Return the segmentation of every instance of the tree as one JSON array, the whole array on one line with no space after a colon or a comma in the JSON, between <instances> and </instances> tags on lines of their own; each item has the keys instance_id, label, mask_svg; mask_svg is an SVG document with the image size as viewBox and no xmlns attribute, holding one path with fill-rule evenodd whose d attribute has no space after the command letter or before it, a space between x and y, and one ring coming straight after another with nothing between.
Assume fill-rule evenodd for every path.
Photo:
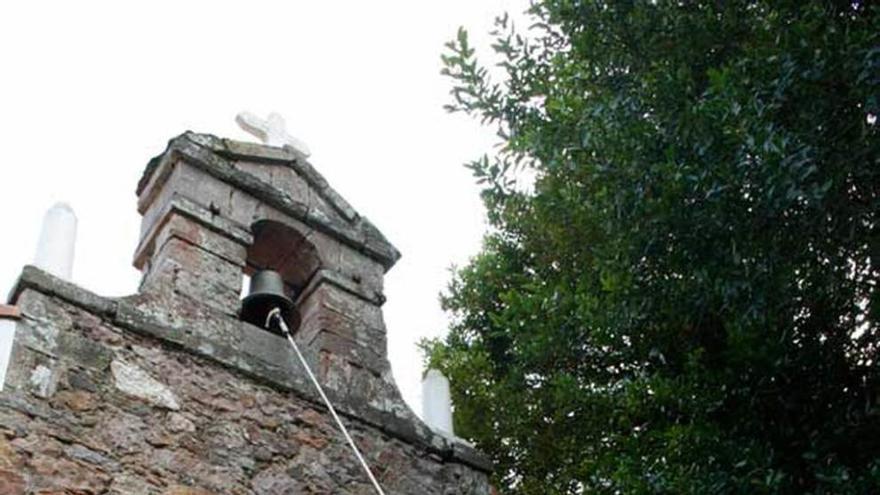
<instances>
[{"instance_id":1,"label":"tree","mask_svg":"<svg viewBox=\"0 0 880 495\"><path fill-rule=\"evenodd\" d=\"M496 155L468 164L480 184L491 227L480 253L456 273L441 301L455 320L447 338L425 343L427 362L452 378L456 430L490 454L497 464L497 482L505 493L868 493L880 488L880 375L878 371L880 240L880 133L876 120L880 82L880 7L868 2L743 1L739 2L600 1L544 0L530 7L531 28L522 33L504 17L498 19L494 48L504 82L494 83L461 30L444 55L445 74L453 79L451 111L463 111L496 128L502 145ZM536 177L530 189L517 184L524 170Z\"/></svg>"}]
</instances>

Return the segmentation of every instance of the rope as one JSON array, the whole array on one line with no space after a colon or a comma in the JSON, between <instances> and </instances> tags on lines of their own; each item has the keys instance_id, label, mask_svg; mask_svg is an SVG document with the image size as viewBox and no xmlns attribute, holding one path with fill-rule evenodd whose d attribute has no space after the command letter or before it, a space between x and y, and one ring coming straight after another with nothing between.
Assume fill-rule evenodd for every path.
<instances>
[{"instance_id":1,"label":"rope","mask_svg":"<svg viewBox=\"0 0 880 495\"><path fill-rule=\"evenodd\" d=\"M335 409L307 363L291 335L286 323L282 317L280 308L274 308L267 315L265 326L268 329L273 318L276 319L283 333L293 348L300 362L305 369L308 376L311 380L354 453L372 484L379 495L385 495L385 494L349 433L339 417Z\"/></svg>"}]
</instances>

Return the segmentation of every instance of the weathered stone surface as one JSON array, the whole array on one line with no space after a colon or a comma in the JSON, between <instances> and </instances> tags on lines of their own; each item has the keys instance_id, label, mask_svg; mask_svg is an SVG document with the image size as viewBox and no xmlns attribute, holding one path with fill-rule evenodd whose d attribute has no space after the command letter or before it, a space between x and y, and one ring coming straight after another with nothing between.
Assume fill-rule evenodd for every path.
<instances>
[{"instance_id":1,"label":"weathered stone surface","mask_svg":"<svg viewBox=\"0 0 880 495\"><path fill-rule=\"evenodd\" d=\"M157 406L173 410L180 409L177 399L171 391L164 385L150 376L146 371L124 361L117 359L112 362L110 366L115 382L115 386L124 393L137 397Z\"/></svg>"},{"instance_id":2,"label":"weathered stone surface","mask_svg":"<svg viewBox=\"0 0 880 495\"><path fill-rule=\"evenodd\" d=\"M200 135L204 137L198 138L203 145L231 158L238 158L259 161L259 162L284 164L298 159L300 155L286 147L265 146L260 144L239 141L228 139L219 139L210 135Z\"/></svg>"},{"instance_id":3,"label":"weathered stone surface","mask_svg":"<svg viewBox=\"0 0 880 495\"><path fill-rule=\"evenodd\" d=\"M49 398L54 393L56 385L57 379L51 369L43 365L39 365L32 370L30 377L30 384L34 393L41 398Z\"/></svg>"},{"instance_id":4,"label":"weathered stone surface","mask_svg":"<svg viewBox=\"0 0 880 495\"><path fill-rule=\"evenodd\" d=\"M115 301L101 297L74 284L54 276L32 265L25 265L15 285L11 291L9 297L9 302L18 301L21 294L28 288L38 288L41 293L51 296L56 296L60 299L73 302L82 308L98 316L111 315L115 312Z\"/></svg>"},{"instance_id":5,"label":"weathered stone surface","mask_svg":"<svg viewBox=\"0 0 880 495\"><path fill-rule=\"evenodd\" d=\"M24 478L16 472L4 469L0 469L0 493L8 495L24 495L26 486Z\"/></svg>"},{"instance_id":6,"label":"weathered stone surface","mask_svg":"<svg viewBox=\"0 0 880 495\"><path fill-rule=\"evenodd\" d=\"M163 495L215 495L214 493L204 490L200 488L184 486L179 486L179 485L170 488L163 492Z\"/></svg>"},{"instance_id":7,"label":"weathered stone surface","mask_svg":"<svg viewBox=\"0 0 880 495\"><path fill-rule=\"evenodd\" d=\"M191 342L198 346L205 346L206 350L217 344L236 346L240 342L242 322L232 316L231 311L222 312L207 304L203 304L184 293L145 293L120 302L114 321L122 326L135 327L139 329L148 327L152 330L162 334Z\"/></svg>"},{"instance_id":8,"label":"weathered stone surface","mask_svg":"<svg viewBox=\"0 0 880 495\"><path fill-rule=\"evenodd\" d=\"M212 269L199 273L172 260L160 260L165 266L161 268L165 273L166 280L157 280L153 277L150 281L166 287L173 287L178 294L185 296L192 302L206 306L226 314L234 315L240 304L240 295L242 278L240 270L221 263L212 265ZM145 291L150 290L145 287Z\"/></svg>"},{"instance_id":9,"label":"weathered stone surface","mask_svg":"<svg viewBox=\"0 0 880 495\"><path fill-rule=\"evenodd\" d=\"M238 266L243 266L245 248L252 240L249 232L244 228L220 216L176 193L162 210L162 214L142 240L135 257L135 265L140 266L139 262L146 261L155 249L165 244L169 238L177 238L197 246Z\"/></svg>"},{"instance_id":10,"label":"weathered stone surface","mask_svg":"<svg viewBox=\"0 0 880 495\"><path fill-rule=\"evenodd\" d=\"M168 149L149 163L137 189L141 211L145 211L155 198L164 183L175 169L174 165L178 160L182 160L232 187L259 198L267 204L332 235L336 236L342 241L380 261L387 270L399 259L400 254L370 222L355 213L348 204L340 201L341 197L330 189L325 180L303 161L292 161L287 164L305 176L315 190L323 192L322 197L332 203L337 211L350 220L345 222L328 222L327 215L313 212L287 194L249 173L236 169L231 155L222 151L225 147L218 138L208 135L186 133L169 141ZM207 197L211 195L204 188L208 182L203 180L192 180L187 185ZM259 160L259 156L237 155L233 157L242 160ZM218 191L216 202L222 201L222 194Z\"/></svg>"},{"instance_id":11,"label":"weathered stone surface","mask_svg":"<svg viewBox=\"0 0 880 495\"><path fill-rule=\"evenodd\" d=\"M187 296L194 300L222 312L234 314L238 306L242 280L242 270L244 263L244 247L237 262L232 262L205 249L206 237L213 237L202 235L203 244L197 245L176 237L168 238L150 261L150 267L143 279L141 286L141 292L158 294L176 292Z\"/></svg>"},{"instance_id":12,"label":"weathered stone surface","mask_svg":"<svg viewBox=\"0 0 880 495\"><path fill-rule=\"evenodd\" d=\"M130 493L161 494L173 489L239 494L294 493L371 493L358 465L307 382L288 367L274 375L257 370L259 359L218 343L208 351L205 338L182 334L131 315L123 329L103 318L90 318L82 307L44 295L34 287L31 308L55 307L54 318L64 322L61 332L86 341L96 354L114 356L102 369L78 366L76 353L68 354L60 344L53 362L38 349L18 343L11 367L32 370L40 363L55 374L55 392L45 399L16 381L0 394L0 439L5 431L8 441L0 443L0 484L9 493L23 490L78 490L82 493ZM421 429L416 419L399 410L395 419L377 414L378 408L329 393L388 493L488 493L485 468L480 456L465 462L467 451L456 454L450 443ZM25 311L21 332L36 334L39 321ZM118 376L128 376L138 386L120 391ZM238 362L250 363L251 371L236 366ZM173 402L160 390L166 390L175 397ZM394 410L394 404L383 404L384 410Z\"/></svg>"},{"instance_id":13,"label":"weathered stone surface","mask_svg":"<svg viewBox=\"0 0 880 495\"><path fill-rule=\"evenodd\" d=\"M94 394L81 390L65 390L56 395L55 399L61 403L64 406L76 412L83 412L91 410L97 407L97 399Z\"/></svg>"},{"instance_id":14,"label":"weathered stone surface","mask_svg":"<svg viewBox=\"0 0 880 495\"><path fill-rule=\"evenodd\" d=\"M193 422L185 416L176 412L174 413L170 413L167 417L167 426L170 431L174 433L191 433L195 431L195 426Z\"/></svg>"},{"instance_id":15,"label":"weathered stone surface","mask_svg":"<svg viewBox=\"0 0 880 495\"><path fill-rule=\"evenodd\" d=\"M115 474L108 489L108 494L117 495L146 494L156 494L160 493L157 486L149 482L146 477L127 472Z\"/></svg>"}]
</instances>

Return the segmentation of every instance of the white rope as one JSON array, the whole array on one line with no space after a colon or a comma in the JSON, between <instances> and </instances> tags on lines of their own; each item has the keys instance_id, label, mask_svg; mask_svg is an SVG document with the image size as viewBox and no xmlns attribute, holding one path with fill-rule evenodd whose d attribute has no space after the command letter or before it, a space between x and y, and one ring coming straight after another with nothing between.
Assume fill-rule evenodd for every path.
<instances>
[{"instance_id":1,"label":"white rope","mask_svg":"<svg viewBox=\"0 0 880 495\"><path fill-rule=\"evenodd\" d=\"M281 316L281 312L280 308L274 308L268 313L265 325L268 329L273 318L277 319L279 325L287 339L293 348L299 360L337 424L374 487L376 491L379 495L386 495L381 487L338 415L326 394L308 365L294 340L291 335L285 321Z\"/></svg>"}]
</instances>

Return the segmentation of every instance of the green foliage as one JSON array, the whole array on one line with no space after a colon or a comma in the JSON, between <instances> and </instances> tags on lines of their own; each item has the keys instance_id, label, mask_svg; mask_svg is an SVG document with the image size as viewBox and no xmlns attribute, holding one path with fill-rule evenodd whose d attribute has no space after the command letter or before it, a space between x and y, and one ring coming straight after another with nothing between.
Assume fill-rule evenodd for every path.
<instances>
[{"instance_id":1,"label":"green foliage","mask_svg":"<svg viewBox=\"0 0 880 495\"><path fill-rule=\"evenodd\" d=\"M497 484L510 494L636 493L872 493L880 487L880 376L878 372L880 236L880 97L880 7L867 2L744 1L740 2L598 1L550 0L534 4L529 15L534 24L524 33L499 17L493 47L504 82L494 83L461 30L447 48L444 73L454 80L450 110L465 112L498 129L500 152L467 165L481 184L491 226L481 253L456 273L442 304L455 318L447 339L424 343L429 363L452 378L457 430L491 455L497 463ZM517 188L516 178L524 169L536 177L533 189Z\"/></svg>"}]
</instances>

